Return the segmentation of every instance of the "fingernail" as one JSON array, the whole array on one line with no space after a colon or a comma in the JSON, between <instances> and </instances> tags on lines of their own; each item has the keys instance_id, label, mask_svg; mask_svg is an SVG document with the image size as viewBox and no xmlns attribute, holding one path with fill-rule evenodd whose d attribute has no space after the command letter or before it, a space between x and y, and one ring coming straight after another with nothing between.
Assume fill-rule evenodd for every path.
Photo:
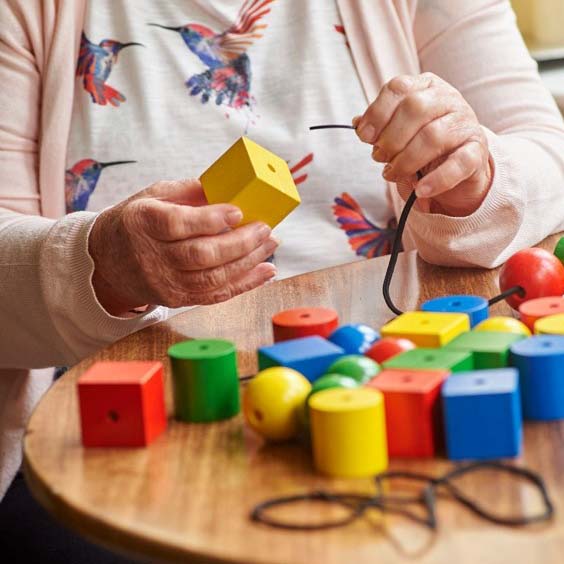
<instances>
[{"instance_id":1,"label":"fingernail","mask_svg":"<svg viewBox=\"0 0 564 564\"><path fill-rule=\"evenodd\" d=\"M418 184L416 188L416 193L417 197L419 197L424 198L429 196L432 190L430 186L423 184Z\"/></svg>"},{"instance_id":2,"label":"fingernail","mask_svg":"<svg viewBox=\"0 0 564 564\"><path fill-rule=\"evenodd\" d=\"M267 264L270 268L270 272L266 272L267 280L270 280L275 277L277 273L277 269L276 268L272 263L264 263Z\"/></svg>"},{"instance_id":3,"label":"fingernail","mask_svg":"<svg viewBox=\"0 0 564 564\"><path fill-rule=\"evenodd\" d=\"M375 145L372 151L372 157L373 159L378 161L379 162L386 162L387 158L386 152L379 146Z\"/></svg>"},{"instance_id":4,"label":"fingernail","mask_svg":"<svg viewBox=\"0 0 564 564\"><path fill-rule=\"evenodd\" d=\"M270 239L269 239L265 245L265 250L268 254L269 253L273 252L279 245L278 241L276 239L272 238Z\"/></svg>"},{"instance_id":5,"label":"fingernail","mask_svg":"<svg viewBox=\"0 0 564 564\"><path fill-rule=\"evenodd\" d=\"M352 126L356 129L357 126L361 118L361 116L354 116L352 120Z\"/></svg>"},{"instance_id":6,"label":"fingernail","mask_svg":"<svg viewBox=\"0 0 564 564\"><path fill-rule=\"evenodd\" d=\"M376 131L374 127L369 123L362 126L358 131L358 135L362 141L369 143L373 142L375 135Z\"/></svg>"},{"instance_id":7,"label":"fingernail","mask_svg":"<svg viewBox=\"0 0 564 564\"><path fill-rule=\"evenodd\" d=\"M389 179L392 175L392 165L388 163L384 168L382 174L384 178Z\"/></svg>"},{"instance_id":8,"label":"fingernail","mask_svg":"<svg viewBox=\"0 0 564 564\"><path fill-rule=\"evenodd\" d=\"M262 239L264 239L269 236L271 232L271 228L268 225L264 224L260 224L257 229L259 237Z\"/></svg>"},{"instance_id":9,"label":"fingernail","mask_svg":"<svg viewBox=\"0 0 564 564\"><path fill-rule=\"evenodd\" d=\"M232 226L236 225L243 219L243 215L241 211L237 209L238 210L233 210L228 212L226 216L227 223Z\"/></svg>"}]
</instances>

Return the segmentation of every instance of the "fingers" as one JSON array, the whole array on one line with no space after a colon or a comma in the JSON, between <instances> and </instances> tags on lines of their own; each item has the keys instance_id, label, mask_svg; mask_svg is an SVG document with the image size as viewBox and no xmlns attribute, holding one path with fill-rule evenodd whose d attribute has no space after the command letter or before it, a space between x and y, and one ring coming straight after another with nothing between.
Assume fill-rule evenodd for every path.
<instances>
[{"instance_id":1,"label":"fingers","mask_svg":"<svg viewBox=\"0 0 564 564\"><path fill-rule=\"evenodd\" d=\"M200 296L194 296L195 303L202 305L217 303L226 301L238 295L249 291L259 287L272 279L276 274L276 270L275 266L269 263L261 263L241 278L227 285L212 292L209 292Z\"/></svg>"},{"instance_id":2,"label":"fingers","mask_svg":"<svg viewBox=\"0 0 564 564\"><path fill-rule=\"evenodd\" d=\"M428 198L437 196L452 189L468 179L481 170L483 161L482 148L477 141L471 141L457 149L439 166L434 170L426 175L416 186L416 193L418 197Z\"/></svg>"},{"instance_id":3,"label":"fingers","mask_svg":"<svg viewBox=\"0 0 564 564\"><path fill-rule=\"evenodd\" d=\"M152 198L143 198L132 202L130 211L132 228L138 229L159 241L177 241L199 236L214 235L222 232L237 225L242 219L242 212L236 207L229 204L220 204L198 207L194 207L187 205L180 205Z\"/></svg>"},{"instance_id":4,"label":"fingers","mask_svg":"<svg viewBox=\"0 0 564 564\"><path fill-rule=\"evenodd\" d=\"M238 259L223 265L213 268L197 271L185 272L181 274L182 280L186 287L189 288L191 293L206 293L227 287L234 281L241 279L248 273L252 271L255 267L264 262L270 257L278 246L278 241L270 238L248 254Z\"/></svg>"},{"instance_id":5,"label":"fingers","mask_svg":"<svg viewBox=\"0 0 564 564\"><path fill-rule=\"evenodd\" d=\"M256 222L215 236L198 237L166 244L162 248L167 260L179 270L193 271L214 268L244 257L269 241L271 230L266 224ZM269 251L271 255L276 246Z\"/></svg>"},{"instance_id":6,"label":"fingers","mask_svg":"<svg viewBox=\"0 0 564 564\"><path fill-rule=\"evenodd\" d=\"M414 91L405 96L395 112L382 131L375 144L372 155L377 162L391 162L400 152L404 150L417 133L428 124L452 111L454 101L451 96L438 96L436 89L428 88L427 89ZM437 140L441 143L441 139L432 139Z\"/></svg>"},{"instance_id":7,"label":"fingers","mask_svg":"<svg viewBox=\"0 0 564 564\"><path fill-rule=\"evenodd\" d=\"M427 89L431 84L434 76L429 73L425 73L416 77L406 75L395 77L382 88L376 99L368 108L362 117L355 123L357 134L362 141L371 144L375 144L380 136L385 127L390 121L401 103L408 94L421 90Z\"/></svg>"},{"instance_id":8,"label":"fingers","mask_svg":"<svg viewBox=\"0 0 564 564\"><path fill-rule=\"evenodd\" d=\"M386 165L383 176L386 180L393 181L415 175L417 171L421 170L434 161L445 155L449 154L469 140L472 136L477 134L477 126L473 127L467 124L459 114L451 113L432 121L419 130L403 149Z\"/></svg>"},{"instance_id":9,"label":"fingers","mask_svg":"<svg viewBox=\"0 0 564 564\"><path fill-rule=\"evenodd\" d=\"M140 196L164 200L180 204L195 206L199 206L207 204L207 200L204 193L201 183L198 179L182 179L184 180L166 181L160 181L150 186L141 193Z\"/></svg>"},{"instance_id":10,"label":"fingers","mask_svg":"<svg viewBox=\"0 0 564 564\"><path fill-rule=\"evenodd\" d=\"M206 305L225 301L240 294L258 287L272 279L276 274L276 267L269 263L262 262L250 270L244 271L240 278L227 279L225 284L212 287L193 288L190 281L181 278L171 279L169 284L156 292L156 302L171 307L179 307L189 305Z\"/></svg>"}]
</instances>

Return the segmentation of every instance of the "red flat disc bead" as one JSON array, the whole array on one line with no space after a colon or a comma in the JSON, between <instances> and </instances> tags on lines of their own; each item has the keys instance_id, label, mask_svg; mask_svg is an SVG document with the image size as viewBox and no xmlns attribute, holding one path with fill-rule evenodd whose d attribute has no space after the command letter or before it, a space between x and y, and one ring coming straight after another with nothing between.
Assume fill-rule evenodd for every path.
<instances>
[{"instance_id":1,"label":"red flat disc bead","mask_svg":"<svg viewBox=\"0 0 564 564\"><path fill-rule=\"evenodd\" d=\"M521 321L532 331L534 330L534 324L538 319L552 315L564 313L564 298L559 296L554 297L546 297L530 300L523 303L519 306L519 312Z\"/></svg>"}]
</instances>

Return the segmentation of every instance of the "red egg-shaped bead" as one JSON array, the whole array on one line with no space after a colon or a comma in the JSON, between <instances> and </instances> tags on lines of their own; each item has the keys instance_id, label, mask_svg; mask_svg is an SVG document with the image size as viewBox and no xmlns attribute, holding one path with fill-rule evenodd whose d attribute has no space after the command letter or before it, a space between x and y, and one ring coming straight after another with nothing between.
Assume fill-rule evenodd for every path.
<instances>
[{"instance_id":1,"label":"red egg-shaped bead","mask_svg":"<svg viewBox=\"0 0 564 564\"><path fill-rule=\"evenodd\" d=\"M529 248L518 252L511 256L500 270L499 285L502 292L514 286L521 286L526 293L522 296L515 294L506 299L507 303L516 310L521 303L540 297L556 296L564 294L564 266L556 256L545 250L538 248Z\"/></svg>"},{"instance_id":2,"label":"red egg-shaped bead","mask_svg":"<svg viewBox=\"0 0 564 564\"><path fill-rule=\"evenodd\" d=\"M403 338L386 337L381 339L374 344L365 354L367 356L374 360L379 364L381 364L387 360L403 352L416 348L415 344L410 340Z\"/></svg>"}]
</instances>

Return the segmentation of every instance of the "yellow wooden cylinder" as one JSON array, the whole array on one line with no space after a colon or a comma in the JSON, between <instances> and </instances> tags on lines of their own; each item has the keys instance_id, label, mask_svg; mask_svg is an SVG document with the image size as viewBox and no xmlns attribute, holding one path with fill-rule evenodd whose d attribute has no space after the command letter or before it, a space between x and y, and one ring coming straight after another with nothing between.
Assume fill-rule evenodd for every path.
<instances>
[{"instance_id":1,"label":"yellow wooden cylinder","mask_svg":"<svg viewBox=\"0 0 564 564\"><path fill-rule=\"evenodd\" d=\"M319 392L311 397L309 404L314 462L317 470L325 474L337 477L369 477L384 471L388 465L388 460L384 403L383 395L377 390L369 388L346 389L342 388L334 388Z\"/></svg>"}]
</instances>

